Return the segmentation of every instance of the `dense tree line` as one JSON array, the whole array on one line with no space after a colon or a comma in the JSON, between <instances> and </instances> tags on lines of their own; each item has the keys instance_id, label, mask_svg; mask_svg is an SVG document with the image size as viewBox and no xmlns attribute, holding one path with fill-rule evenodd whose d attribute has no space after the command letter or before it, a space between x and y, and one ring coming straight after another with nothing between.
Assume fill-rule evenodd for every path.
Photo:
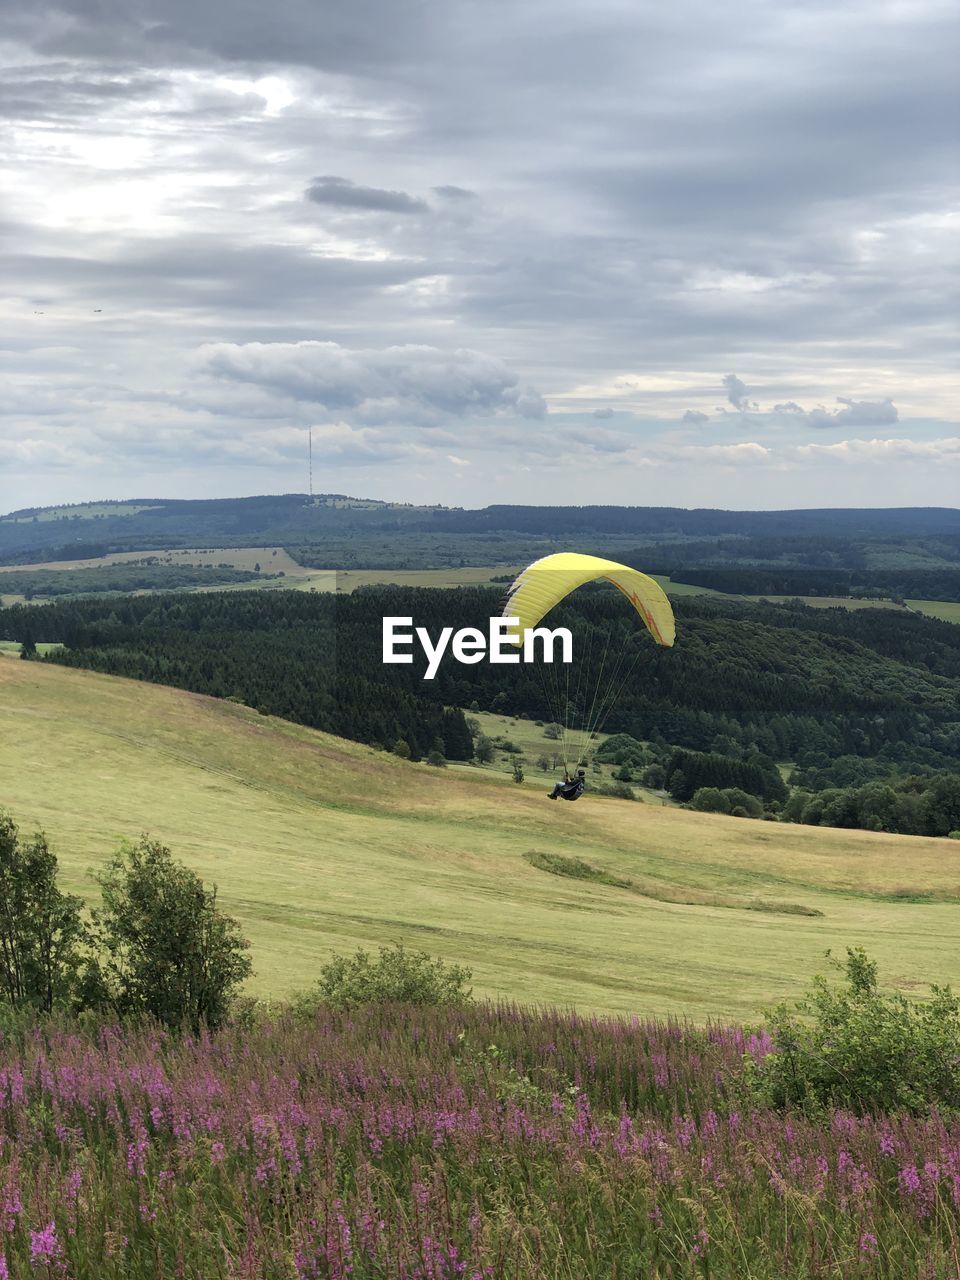
<instances>
[{"instance_id":1,"label":"dense tree line","mask_svg":"<svg viewBox=\"0 0 960 1280\"><path fill-rule=\"evenodd\" d=\"M701 788L738 789L762 800L781 803L788 798L788 789L773 761L757 752L746 759L736 759L720 753L677 750L672 753L666 765L665 786L674 799L683 802L691 800Z\"/></svg>"},{"instance_id":2,"label":"dense tree line","mask_svg":"<svg viewBox=\"0 0 960 1280\"><path fill-rule=\"evenodd\" d=\"M636 551L641 566L698 568L728 562L806 567L862 568L867 564L902 564L904 547L932 564L960 561L960 514L952 509L852 510L753 512L612 506L552 507L497 505L474 511L352 499L339 495L291 494L208 500L131 499L127 504L97 504L63 513L30 509L0 519L0 562L9 564L91 557L121 551L193 546L285 545L307 557L304 562L320 566L388 567L497 563L496 549L510 550L499 561L531 559L550 550Z\"/></svg>"},{"instance_id":3,"label":"dense tree line","mask_svg":"<svg viewBox=\"0 0 960 1280\"><path fill-rule=\"evenodd\" d=\"M674 580L731 594L763 596L822 596L833 597L870 596L900 599L924 599L960 602L960 569L815 569L747 567L732 566L691 569L676 567L671 570Z\"/></svg>"},{"instance_id":4,"label":"dense tree line","mask_svg":"<svg viewBox=\"0 0 960 1280\"><path fill-rule=\"evenodd\" d=\"M693 538L706 536L809 537L824 536L841 537L916 536L947 533L960 536L960 512L951 508L835 509L743 512L714 509L691 509L664 507L588 506L533 506L497 504L478 510L438 510L421 522L435 528L475 532L495 529L553 534L583 531L603 533L649 534L661 540L680 535Z\"/></svg>"},{"instance_id":5,"label":"dense tree line","mask_svg":"<svg viewBox=\"0 0 960 1280\"><path fill-rule=\"evenodd\" d=\"M783 810L784 819L811 825L863 829L902 834L960 838L960 776L940 773L929 776L893 777L854 787L826 789L814 794L801 789L793 792Z\"/></svg>"},{"instance_id":6,"label":"dense tree line","mask_svg":"<svg viewBox=\"0 0 960 1280\"><path fill-rule=\"evenodd\" d=\"M35 596L52 597L86 594L101 594L143 591L168 591L201 586L219 586L251 581L272 575L220 565L208 565L120 564L72 570L15 570L0 574L0 593L22 595L29 600Z\"/></svg>"}]
</instances>

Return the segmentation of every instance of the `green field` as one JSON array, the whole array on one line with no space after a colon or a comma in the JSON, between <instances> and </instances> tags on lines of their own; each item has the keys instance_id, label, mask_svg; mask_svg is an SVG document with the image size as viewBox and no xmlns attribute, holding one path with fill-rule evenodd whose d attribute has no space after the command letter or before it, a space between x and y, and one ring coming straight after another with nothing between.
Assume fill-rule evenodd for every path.
<instances>
[{"instance_id":1,"label":"green field","mask_svg":"<svg viewBox=\"0 0 960 1280\"><path fill-rule=\"evenodd\" d=\"M48 571L72 571L148 562L178 566L225 566L253 571L258 563L264 573L284 572L287 576L304 575L314 572L295 562L282 547L256 546L241 548L177 548L115 553L99 557L70 560L0 565L0 574L41 570Z\"/></svg>"},{"instance_id":2,"label":"green field","mask_svg":"<svg viewBox=\"0 0 960 1280\"><path fill-rule=\"evenodd\" d=\"M155 506L146 504L126 503L92 503L84 505L70 505L48 508L39 512L34 516L21 516L16 520L11 516L0 517L0 523L20 523L24 524L34 522L42 523L51 522L77 517L81 519L92 519L97 517L132 516L145 511L156 510Z\"/></svg>"},{"instance_id":3,"label":"green field","mask_svg":"<svg viewBox=\"0 0 960 1280\"><path fill-rule=\"evenodd\" d=\"M545 733L546 726L527 719L503 716L492 713L469 711L468 718L477 722L481 731L496 745L502 740L519 748L520 757L497 746L495 758L489 765L484 767L484 772L497 772L513 779L513 760L521 758L524 774L524 785L534 787L539 791L551 787L560 775L562 764L554 765L560 756L560 743ZM617 766L597 762L595 766L588 759L586 771L589 783L612 784ZM664 792L654 792L634 783L630 785L637 797L648 803L659 805L669 802ZM476 765L450 764L449 768L476 770ZM602 733L596 735L595 746L602 744L609 735ZM548 759L549 767L545 770L538 765L543 756ZM576 750L581 743L578 737L573 745Z\"/></svg>"},{"instance_id":4,"label":"green field","mask_svg":"<svg viewBox=\"0 0 960 1280\"><path fill-rule=\"evenodd\" d=\"M775 998L798 994L829 948L861 943L878 958L885 974L908 988L923 980L956 981L960 967L960 843L753 822L591 796L573 805L548 802L536 787L519 787L493 771L416 765L206 697L80 671L9 660L0 662L0 800L27 830L40 823L57 849L70 888L90 893L89 868L111 854L119 840L148 830L220 887L224 905L241 918L254 946L256 992L280 996L307 985L330 952L398 940L471 965L479 992L602 1010L750 1018ZM527 862L529 853L574 857L633 883L629 889L555 876ZM745 907L766 902L800 905L823 912L815 918Z\"/></svg>"},{"instance_id":5,"label":"green field","mask_svg":"<svg viewBox=\"0 0 960 1280\"><path fill-rule=\"evenodd\" d=\"M899 610L904 607L888 599L864 599L842 596L798 596L753 595L749 596L735 597L755 602L763 601L782 605L796 599L813 608L843 608L851 610L874 609L878 608Z\"/></svg>"},{"instance_id":6,"label":"green field","mask_svg":"<svg viewBox=\"0 0 960 1280\"><path fill-rule=\"evenodd\" d=\"M21 650L21 644L17 641L6 641L0 640L0 657L5 656L10 656L19 658ZM46 653L61 647L59 644L52 644L38 643L36 647L39 652Z\"/></svg>"},{"instance_id":7,"label":"green field","mask_svg":"<svg viewBox=\"0 0 960 1280\"><path fill-rule=\"evenodd\" d=\"M955 623L960 623L960 603L909 599L907 603L908 607L928 616Z\"/></svg>"}]
</instances>

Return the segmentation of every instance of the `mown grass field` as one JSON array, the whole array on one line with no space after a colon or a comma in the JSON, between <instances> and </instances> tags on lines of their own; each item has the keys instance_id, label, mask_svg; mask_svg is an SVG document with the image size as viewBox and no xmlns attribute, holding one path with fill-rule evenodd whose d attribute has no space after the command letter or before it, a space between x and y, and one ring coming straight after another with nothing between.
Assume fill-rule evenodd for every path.
<instances>
[{"instance_id":1,"label":"mown grass field","mask_svg":"<svg viewBox=\"0 0 960 1280\"><path fill-rule=\"evenodd\" d=\"M926 615L946 621L960 623L960 603L911 599L906 602L910 608Z\"/></svg>"},{"instance_id":2,"label":"mown grass field","mask_svg":"<svg viewBox=\"0 0 960 1280\"><path fill-rule=\"evenodd\" d=\"M313 572L299 564L281 547L256 546L241 548L177 548L113 553L101 557L20 564L0 565L0 573L16 573L39 570L50 571L70 571L152 561L177 566L227 565L234 568L252 571L259 562L264 573L284 572L288 576L304 575Z\"/></svg>"},{"instance_id":3,"label":"mown grass field","mask_svg":"<svg viewBox=\"0 0 960 1280\"><path fill-rule=\"evenodd\" d=\"M67 505L54 507L38 512L35 516L18 518L20 523L28 523L33 522L46 523L78 517L83 520L91 520L99 516L132 516L142 512L156 509L154 505L131 503L92 503L84 505ZM14 518L10 515L0 518L0 523L15 523Z\"/></svg>"},{"instance_id":4,"label":"mown grass field","mask_svg":"<svg viewBox=\"0 0 960 1280\"><path fill-rule=\"evenodd\" d=\"M113 852L119 840L150 832L220 887L222 902L241 919L252 942L258 994L281 996L308 985L329 953L398 940L471 965L478 992L599 1010L749 1019L776 998L799 994L829 948L861 943L879 959L885 975L905 986L960 977L960 843L750 822L587 795L575 805L554 802L491 771L439 769L413 764L209 698L85 672L0 659L0 799L26 830L42 824L60 858L69 888L91 893L90 869ZM554 876L530 864L524 855L539 852L579 859L634 883L627 889ZM759 900L802 905L824 913L814 918L742 908Z\"/></svg>"},{"instance_id":5,"label":"mown grass field","mask_svg":"<svg viewBox=\"0 0 960 1280\"><path fill-rule=\"evenodd\" d=\"M813 608L843 608L851 610L876 609L900 609L904 607L888 599L861 599L851 597L754 595L739 597L754 602L763 600L773 603L786 603L796 599Z\"/></svg>"}]
</instances>

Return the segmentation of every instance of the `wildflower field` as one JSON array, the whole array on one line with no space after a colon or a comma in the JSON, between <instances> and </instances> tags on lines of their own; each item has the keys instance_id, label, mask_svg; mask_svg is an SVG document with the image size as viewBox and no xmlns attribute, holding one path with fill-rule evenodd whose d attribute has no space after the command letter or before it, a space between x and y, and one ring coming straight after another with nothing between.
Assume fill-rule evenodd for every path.
<instances>
[{"instance_id":1,"label":"wildflower field","mask_svg":"<svg viewBox=\"0 0 960 1280\"><path fill-rule=\"evenodd\" d=\"M448 1010L387 1006L252 1019L211 1036L175 1037L156 1029L52 1023L3 1033L0 1049L0 1276L69 1280L454 1280L552 1280L704 1278L880 1277L952 1280L959 1275L960 1123L831 1112L815 1118L753 1107L743 1086L746 1065L771 1051L764 1033L592 1017L490 1004Z\"/></svg>"}]
</instances>

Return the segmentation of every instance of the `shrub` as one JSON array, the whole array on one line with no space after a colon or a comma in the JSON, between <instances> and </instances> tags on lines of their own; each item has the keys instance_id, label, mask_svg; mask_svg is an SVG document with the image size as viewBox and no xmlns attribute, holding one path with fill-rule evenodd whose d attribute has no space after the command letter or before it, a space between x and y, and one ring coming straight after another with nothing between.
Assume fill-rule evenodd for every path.
<instances>
[{"instance_id":1,"label":"shrub","mask_svg":"<svg viewBox=\"0 0 960 1280\"><path fill-rule=\"evenodd\" d=\"M437 749L433 749L428 754L426 758L426 764L436 767L446 767L446 761L442 753Z\"/></svg>"},{"instance_id":2,"label":"shrub","mask_svg":"<svg viewBox=\"0 0 960 1280\"><path fill-rule=\"evenodd\" d=\"M196 1030L205 1025L215 1029L225 1023L235 991L252 970L246 951L249 945L241 936L237 922L220 912L216 902L216 889L208 889L194 872L174 860L168 848L143 836L137 845L122 849L98 878L102 894L102 908L92 913L101 954L97 963L96 983L99 1000L114 1008L120 1016L146 1015L173 1029L186 1023Z\"/></svg>"},{"instance_id":3,"label":"shrub","mask_svg":"<svg viewBox=\"0 0 960 1280\"><path fill-rule=\"evenodd\" d=\"M362 948L351 957L336 955L321 971L321 976L313 991L300 998L295 1005L299 1012L308 1015L319 1004L341 1009L375 1003L404 1003L421 1006L461 1006L473 999L468 984L473 976L469 969L431 957L425 952L407 952L401 943L388 947L380 947L376 961Z\"/></svg>"},{"instance_id":4,"label":"shrub","mask_svg":"<svg viewBox=\"0 0 960 1280\"><path fill-rule=\"evenodd\" d=\"M409 744L403 739L397 739L392 748L393 753L397 756L403 759L411 759L411 749Z\"/></svg>"},{"instance_id":5,"label":"shrub","mask_svg":"<svg viewBox=\"0 0 960 1280\"><path fill-rule=\"evenodd\" d=\"M699 811L725 814L738 817L760 818L763 814L763 806L757 798L737 788L724 788L704 787L698 789L694 794L691 801L691 807Z\"/></svg>"},{"instance_id":6,"label":"shrub","mask_svg":"<svg viewBox=\"0 0 960 1280\"><path fill-rule=\"evenodd\" d=\"M482 764L490 763L494 757L494 746L490 738L483 734L480 734L475 741L474 754L478 762Z\"/></svg>"},{"instance_id":7,"label":"shrub","mask_svg":"<svg viewBox=\"0 0 960 1280\"><path fill-rule=\"evenodd\" d=\"M859 1113L879 1111L919 1113L960 1109L960 1075L955 1067L960 1056L960 1002L947 987L933 986L930 1001L911 1001L899 993L882 992L877 985L877 967L860 947L847 950L845 987L832 986L822 977L815 978L810 994L791 1011L783 1003L768 1015L774 1051L760 1063L748 1063L748 1080L763 1100L778 1107L797 1106L815 1110L830 1106L847 1108Z\"/></svg>"}]
</instances>

